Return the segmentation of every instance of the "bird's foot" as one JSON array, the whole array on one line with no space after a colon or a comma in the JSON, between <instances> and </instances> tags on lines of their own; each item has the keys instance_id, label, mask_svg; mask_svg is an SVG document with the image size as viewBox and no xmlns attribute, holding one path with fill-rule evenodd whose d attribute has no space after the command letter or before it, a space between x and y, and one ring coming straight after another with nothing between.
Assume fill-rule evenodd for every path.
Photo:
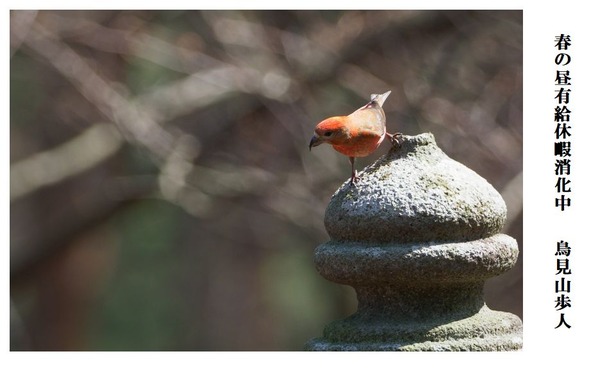
<instances>
[{"instance_id":1,"label":"bird's foot","mask_svg":"<svg viewBox=\"0 0 600 390\"><path fill-rule=\"evenodd\" d=\"M359 177L356 172L357 171L353 171L350 182L350 186L356 186L357 182L359 181Z\"/></svg>"},{"instance_id":2,"label":"bird's foot","mask_svg":"<svg viewBox=\"0 0 600 390\"><path fill-rule=\"evenodd\" d=\"M398 132L399 133L390 134L392 133L386 133L386 135L388 139L392 144L395 148L396 147L400 148L403 142L403 134Z\"/></svg>"}]
</instances>

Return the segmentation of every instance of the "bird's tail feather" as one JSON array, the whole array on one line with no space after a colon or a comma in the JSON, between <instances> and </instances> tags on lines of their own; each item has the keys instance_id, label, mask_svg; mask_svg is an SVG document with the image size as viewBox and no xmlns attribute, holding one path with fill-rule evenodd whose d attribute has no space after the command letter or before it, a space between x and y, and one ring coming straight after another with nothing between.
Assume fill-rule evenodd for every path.
<instances>
[{"instance_id":1,"label":"bird's tail feather","mask_svg":"<svg viewBox=\"0 0 600 390\"><path fill-rule=\"evenodd\" d=\"M387 98L391 92L392 91L388 91L382 94L371 94L371 102L376 102L379 106L383 106L384 103Z\"/></svg>"}]
</instances>

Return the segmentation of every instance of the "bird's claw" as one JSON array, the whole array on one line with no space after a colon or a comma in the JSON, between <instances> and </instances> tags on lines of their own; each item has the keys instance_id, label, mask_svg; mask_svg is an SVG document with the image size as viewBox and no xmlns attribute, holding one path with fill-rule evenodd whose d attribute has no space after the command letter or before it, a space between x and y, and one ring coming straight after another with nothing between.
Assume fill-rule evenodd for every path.
<instances>
[{"instance_id":1,"label":"bird's claw","mask_svg":"<svg viewBox=\"0 0 600 390\"><path fill-rule=\"evenodd\" d=\"M393 134L387 133L388 138L394 147L401 147L401 146L403 142L403 134L398 132Z\"/></svg>"},{"instance_id":2,"label":"bird's claw","mask_svg":"<svg viewBox=\"0 0 600 390\"><path fill-rule=\"evenodd\" d=\"M359 177L356 172L355 170L352 174L350 181L350 186L354 186L354 188L359 180Z\"/></svg>"}]
</instances>

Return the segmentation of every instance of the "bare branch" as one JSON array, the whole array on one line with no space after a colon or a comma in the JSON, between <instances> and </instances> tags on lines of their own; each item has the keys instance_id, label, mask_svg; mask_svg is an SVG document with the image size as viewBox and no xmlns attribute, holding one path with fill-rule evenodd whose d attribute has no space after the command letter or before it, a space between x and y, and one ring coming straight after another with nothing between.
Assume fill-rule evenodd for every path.
<instances>
[{"instance_id":1,"label":"bare branch","mask_svg":"<svg viewBox=\"0 0 600 390\"><path fill-rule=\"evenodd\" d=\"M145 112L143 108L130 103L126 98L98 75L86 61L67 45L53 38L51 34L37 23L25 41L26 45L48 61L61 75L71 82L88 100L97 106L100 111L113 120L125 137L146 148L156 157L163 161L168 155L173 145L173 136L165 130Z\"/></svg>"},{"instance_id":2,"label":"bare branch","mask_svg":"<svg viewBox=\"0 0 600 390\"><path fill-rule=\"evenodd\" d=\"M10 34L10 56L12 57L19 48L29 33L37 15L37 11L23 10L10 12L11 23Z\"/></svg>"},{"instance_id":3,"label":"bare branch","mask_svg":"<svg viewBox=\"0 0 600 390\"><path fill-rule=\"evenodd\" d=\"M12 164L10 168L10 196L12 201L36 191L41 188L61 181L90 169L114 154L121 146L123 142L122 138L114 126L107 124L97 124L84 132L61 145L52 149L37 153L30 157Z\"/></svg>"}]
</instances>

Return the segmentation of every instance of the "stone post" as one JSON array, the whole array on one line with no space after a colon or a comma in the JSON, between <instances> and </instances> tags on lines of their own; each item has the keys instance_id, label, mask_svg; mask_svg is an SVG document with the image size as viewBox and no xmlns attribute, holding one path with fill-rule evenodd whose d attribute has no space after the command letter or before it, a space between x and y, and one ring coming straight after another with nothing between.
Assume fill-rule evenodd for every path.
<instances>
[{"instance_id":1,"label":"stone post","mask_svg":"<svg viewBox=\"0 0 600 390\"><path fill-rule=\"evenodd\" d=\"M362 172L356 187L346 182L333 196L325 214L325 226L332 240L316 248L315 262L318 272L328 280L352 286L357 292L358 312L345 319L335 321L325 327L323 337L311 340L304 346L308 350L387 350L410 351L491 351L520 349L522 345L522 321L513 314L489 310L484 301L483 288L485 280L508 270L515 264L519 248L513 238L500 233L506 219L506 205L498 192L485 180L468 168L446 156L436 144L432 134L427 133L414 136L404 136L401 147L396 147Z\"/></svg>"}]
</instances>

